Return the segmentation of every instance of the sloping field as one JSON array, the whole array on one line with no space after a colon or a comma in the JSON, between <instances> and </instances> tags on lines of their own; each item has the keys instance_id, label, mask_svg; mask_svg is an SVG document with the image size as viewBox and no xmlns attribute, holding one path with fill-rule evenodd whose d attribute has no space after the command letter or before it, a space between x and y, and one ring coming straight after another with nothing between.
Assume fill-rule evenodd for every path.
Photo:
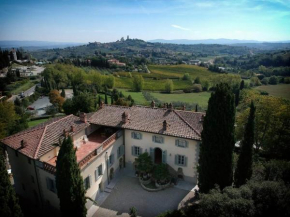
<instances>
[{"instance_id":1,"label":"sloping field","mask_svg":"<svg viewBox=\"0 0 290 217\"><path fill-rule=\"evenodd\" d=\"M257 90L264 91L268 92L269 94L270 95L278 97L281 97L290 100L290 84L281 84L277 85L269 85L256 87Z\"/></svg>"}]
</instances>

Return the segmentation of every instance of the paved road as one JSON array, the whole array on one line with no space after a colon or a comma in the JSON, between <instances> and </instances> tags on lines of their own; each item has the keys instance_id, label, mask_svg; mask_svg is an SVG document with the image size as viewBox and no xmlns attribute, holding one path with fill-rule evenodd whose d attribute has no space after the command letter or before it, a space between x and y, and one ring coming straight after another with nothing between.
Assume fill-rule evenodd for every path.
<instances>
[{"instance_id":1,"label":"paved road","mask_svg":"<svg viewBox=\"0 0 290 217\"><path fill-rule=\"evenodd\" d=\"M35 89L36 85L33 86L27 90L23 92L24 96L26 97L32 95L35 91ZM18 96L19 99L19 96L17 95L12 95L12 97L11 97L6 101L14 102Z\"/></svg>"},{"instance_id":2,"label":"paved road","mask_svg":"<svg viewBox=\"0 0 290 217\"><path fill-rule=\"evenodd\" d=\"M189 191L184 190L172 187L158 192L147 192L141 187L137 178L127 176L123 176L118 182L108 197L93 216L95 217L120 216L128 216L129 209L132 207L136 207L138 216L149 217L156 216L159 214L168 210L172 210L177 209L178 205L183 198L187 195Z\"/></svg>"}]
</instances>

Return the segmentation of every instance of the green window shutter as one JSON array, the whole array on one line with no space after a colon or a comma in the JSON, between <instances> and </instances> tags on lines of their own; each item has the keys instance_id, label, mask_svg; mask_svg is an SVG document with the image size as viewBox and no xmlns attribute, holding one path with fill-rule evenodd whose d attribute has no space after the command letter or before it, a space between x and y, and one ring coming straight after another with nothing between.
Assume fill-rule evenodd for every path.
<instances>
[{"instance_id":1,"label":"green window shutter","mask_svg":"<svg viewBox=\"0 0 290 217\"><path fill-rule=\"evenodd\" d=\"M164 137L161 137L161 142L163 145L164 141Z\"/></svg>"},{"instance_id":2,"label":"green window shutter","mask_svg":"<svg viewBox=\"0 0 290 217\"><path fill-rule=\"evenodd\" d=\"M179 146L179 140L177 138L175 141L175 146Z\"/></svg>"},{"instance_id":3,"label":"green window shutter","mask_svg":"<svg viewBox=\"0 0 290 217\"><path fill-rule=\"evenodd\" d=\"M90 174L89 177L89 189L92 185L92 179Z\"/></svg>"},{"instance_id":4,"label":"green window shutter","mask_svg":"<svg viewBox=\"0 0 290 217\"><path fill-rule=\"evenodd\" d=\"M134 151L135 146L133 146L131 147L132 151L132 155L135 156L135 152L134 154L135 149Z\"/></svg>"},{"instance_id":5,"label":"green window shutter","mask_svg":"<svg viewBox=\"0 0 290 217\"><path fill-rule=\"evenodd\" d=\"M57 192L56 183L54 179L53 181L53 189L56 194Z\"/></svg>"},{"instance_id":6,"label":"green window shutter","mask_svg":"<svg viewBox=\"0 0 290 217\"><path fill-rule=\"evenodd\" d=\"M175 155L175 164L178 165L178 155Z\"/></svg>"},{"instance_id":7,"label":"green window shutter","mask_svg":"<svg viewBox=\"0 0 290 217\"><path fill-rule=\"evenodd\" d=\"M95 171L95 183L97 181L98 177L98 167Z\"/></svg>"},{"instance_id":8,"label":"green window shutter","mask_svg":"<svg viewBox=\"0 0 290 217\"><path fill-rule=\"evenodd\" d=\"M120 151L121 155L120 153L121 156L124 155L124 145L121 145L120 148L121 149Z\"/></svg>"},{"instance_id":9,"label":"green window shutter","mask_svg":"<svg viewBox=\"0 0 290 217\"><path fill-rule=\"evenodd\" d=\"M162 163L166 164L167 162L167 152L165 149L162 153Z\"/></svg>"},{"instance_id":10,"label":"green window shutter","mask_svg":"<svg viewBox=\"0 0 290 217\"><path fill-rule=\"evenodd\" d=\"M134 138L134 132L131 132L131 138Z\"/></svg>"},{"instance_id":11,"label":"green window shutter","mask_svg":"<svg viewBox=\"0 0 290 217\"><path fill-rule=\"evenodd\" d=\"M114 156L114 154L112 154L111 157L111 165L115 164L114 163L114 159L115 161Z\"/></svg>"},{"instance_id":12,"label":"green window shutter","mask_svg":"<svg viewBox=\"0 0 290 217\"><path fill-rule=\"evenodd\" d=\"M189 147L188 146L188 141L185 141L185 148Z\"/></svg>"},{"instance_id":13,"label":"green window shutter","mask_svg":"<svg viewBox=\"0 0 290 217\"><path fill-rule=\"evenodd\" d=\"M155 142L155 136L152 136L152 141Z\"/></svg>"},{"instance_id":14,"label":"green window shutter","mask_svg":"<svg viewBox=\"0 0 290 217\"><path fill-rule=\"evenodd\" d=\"M187 166L187 158L188 157L184 156L184 166Z\"/></svg>"},{"instance_id":15,"label":"green window shutter","mask_svg":"<svg viewBox=\"0 0 290 217\"><path fill-rule=\"evenodd\" d=\"M50 178L46 177L46 181L47 189L51 190L50 189L50 184L49 179Z\"/></svg>"},{"instance_id":16,"label":"green window shutter","mask_svg":"<svg viewBox=\"0 0 290 217\"><path fill-rule=\"evenodd\" d=\"M150 156L153 162L155 161L154 156L154 149L152 148L150 148Z\"/></svg>"},{"instance_id":17,"label":"green window shutter","mask_svg":"<svg viewBox=\"0 0 290 217\"><path fill-rule=\"evenodd\" d=\"M143 154L142 153L142 148L140 146L139 151L139 155Z\"/></svg>"}]
</instances>

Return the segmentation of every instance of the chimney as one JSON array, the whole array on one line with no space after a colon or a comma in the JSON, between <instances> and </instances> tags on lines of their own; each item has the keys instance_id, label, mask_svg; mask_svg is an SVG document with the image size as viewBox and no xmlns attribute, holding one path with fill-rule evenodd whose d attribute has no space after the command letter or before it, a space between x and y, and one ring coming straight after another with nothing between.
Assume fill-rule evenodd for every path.
<instances>
[{"instance_id":1,"label":"chimney","mask_svg":"<svg viewBox=\"0 0 290 217\"><path fill-rule=\"evenodd\" d=\"M104 102L102 101L101 101L99 107L101 110L104 106Z\"/></svg>"},{"instance_id":2,"label":"chimney","mask_svg":"<svg viewBox=\"0 0 290 217\"><path fill-rule=\"evenodd\" d=\"M202 115L200 119L200 122L203 122L204 120L205 115Z\"/></svg>"},{"instance_id":3,"label":"chimney","mask_svg":"<svg viewBox=\"0 0 290 217\"><path fill-rule=\"evenodd\" d=\"M122 115L122 121L123 123L127 123L129 120L129 115L127 111L125 111Z\"/></svg>"},{"instance_id":4,"label":"chimney","mask_svg":"<svg viewBox=\"0 0 290 217\"><path fill-rule=\"evenodd\" d=\"M173 110L173 106L171 102L168 106L168 108L171 112Z\"/></svg>"},{"instance_id":5,"label":"chimney","mask_svg":"<svg viewBox=\"0 0 290 217\"><path fill-rule=\"evenodd\" d=\"M166 131L167 130L169 126L166 121L165 119L163 122L163 130Z\"/></svg>"},{"instance_id":6,"label":"chimney","mask_svg":"<svg viewBox=\"0 0 290 217\"><path fill-rule=\"evenodd\" d=\"M21 148L25 148L27 146L27 142L25 140L21 140Z\"/></svg>"},{"instance_id":7,"label":"chimney","mask_svg":"<svg viewBox=\"0 0 290 217\"><path fill-rule=\"evenodd\" d=\"M71 132L74 132L75 130L75 128L72 124L71 126Z\"/></svg>"},{"instance_id":8,"label":"chimney","mask_svg":"<svg viewBox=\"0 0 290 217\"><path fill-rule=\"evenodd\" d=\"M182 107L182 110L186 110L186 108L184 104Z\"/></svg>"},{"instance_id":9,"label":"chimney","mask_svg":"<svg viewBox=\"0 0 290 217\"><path fill-rule=\"evenodd\" d=\"M155 108L155 101L153 99L151 103L151 108Z\"/></svg>"},{"instance_id":10,"label":"chimney","mask_svg":"<svg viewBox=\"0 0 290 217\"><path fill-rule=\"evenodd\" d=\"M87 123L87 117L86 113L82 112L80 114L80 121L85 122L83 123Z\"/></svg>"}]
</instances>

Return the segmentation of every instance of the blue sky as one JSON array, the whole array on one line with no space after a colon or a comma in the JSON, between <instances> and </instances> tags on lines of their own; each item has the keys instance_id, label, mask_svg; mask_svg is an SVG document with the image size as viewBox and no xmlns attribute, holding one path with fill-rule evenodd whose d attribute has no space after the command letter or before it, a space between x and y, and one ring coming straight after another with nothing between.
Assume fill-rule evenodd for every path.
<instances>
[{"instance_id":1,"label":"blue sky","mask_svg":"<svg viewBox=\"0 0 290 217\"><path fill-rule=\"evenodd\" d=\"M137 38L145 40L156 39L211 39L222 38L256 40L267 41L290 40L290 0L174 0L33 0L0 0L0 40L34 40L68 42L90 42L94 41L107 42L114 41L128 35L132 38Z\"/></svg>"}]
</instances>

